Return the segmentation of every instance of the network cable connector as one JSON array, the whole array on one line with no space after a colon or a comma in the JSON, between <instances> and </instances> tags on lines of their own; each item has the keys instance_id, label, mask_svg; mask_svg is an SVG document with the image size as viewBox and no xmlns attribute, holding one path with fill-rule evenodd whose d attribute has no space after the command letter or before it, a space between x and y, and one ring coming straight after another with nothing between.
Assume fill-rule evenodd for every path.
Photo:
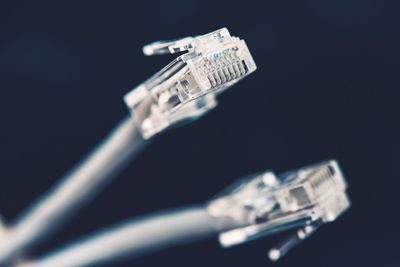
<instances>
[{"instance_id":1,"label":"network cable connector","mask_svg":"<svg viewBox=\"0 0 400 267\"><path fill-rule=\"evenodd\" d=\"M244 41L236 37L231 36L226 27L208 34L195 37L188 37L173 41L161 41L144 46L143 51L145 55L154 55L170 53L185 52L149 79L128 93L124 99L132 114L136 124L145 139L147 139L170 126L182 122L194 120L216 106L216 95L220 93L251 73L256 70L256 65Z\"/></svg>"},{"instance_id":2,"label":"network cable connector","mask_svg":"<svg viewBox=\"0 0 400 267\"><path fill-rule=\"evenodd\" d=\"M288 172L277 176L271 171L246 178L233 186L211 201L208 205L208 212L215 220L220 229L231 229L222 232L218 238L223 247L228 247L293 228L299 229L295 233L278 246L269 251L270 260L277 260L283 256L291 249L313 233L322 224L333 221L351 206L346 192L347 186L342 173L336 161L330 161Z\"/></svg>"}]
</instances>

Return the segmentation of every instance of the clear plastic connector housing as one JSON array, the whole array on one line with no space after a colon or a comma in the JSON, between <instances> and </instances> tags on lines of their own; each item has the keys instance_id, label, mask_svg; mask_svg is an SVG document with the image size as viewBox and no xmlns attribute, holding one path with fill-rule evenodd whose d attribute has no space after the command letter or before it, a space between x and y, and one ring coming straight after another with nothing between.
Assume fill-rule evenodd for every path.
<instances>
[{"instance_id":1,"label":"clear plastic connector housing","mask_svg":"<svg viewBox=\"0 0 400 267\"><path fill-rule=\"evenodd\" d=\"M135 121L144 138L147 139L168 127L177 123L195 119L216 106L216 95L228 88L249 74L256 70L256 65L244 41L236 37L231 36L226 27L210 33L195 37L188 37L173 41L156 42L143 47L144 55L152 55L182 52L186 52L178 57L156 74L127 94L124 99L132 113Z\"/></svg>"},{"instance_id":2,"label":"clear plastic connector housing","mask_svg":"<svg viewBox=\"0 0 400 267\"><path fill-rule=\"evenodd\" d=\"M347 186L343 175L336 161L332 160L285 173L277 176L270 171L245 178L225 191L208 203L208 212L216 221L220 228L230 230L223 230L219 237L219 241L223 247L228 247L246 242L264 236L276 233L293 228L299 229L294 234L269 252L270 260L276 260L285 255L288 251L313 233L321 224L334 221L340 215L350 207L350 202L346 193Z\"/></svg>"}]
</instances>

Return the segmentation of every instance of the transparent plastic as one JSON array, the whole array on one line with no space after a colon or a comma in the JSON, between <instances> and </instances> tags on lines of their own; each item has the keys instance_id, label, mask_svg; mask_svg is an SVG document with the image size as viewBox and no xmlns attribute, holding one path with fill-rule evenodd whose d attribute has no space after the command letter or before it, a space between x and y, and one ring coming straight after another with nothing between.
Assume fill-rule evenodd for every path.
<instances>
[{"instance_id":1,"label":"transparent plastic","mask_svg":"<svg viewBox=\"0 0 400 267\"><path fill-rule=\"evenodd\" d=\"M239 244L264 236L276 233L293 228L299 228L296 232L276 247L270 250L269 254L270 260L276 260L283 256L292 248L317 230L321 224L333 221L346 210L350 207L350 202L346 193L347 186L337 161L332 160L326 162L288 172L277 176L271 171L249 177L234 185L209 202L208 209L209 214L214 217L222 232L219 237L220 242L223 247L228 247Z\"/></svg>"},{"instance_id":2,"label":"transparent plastic","mask_svg":"<svg viewBox=\"0 0 400 267\"><path fill-rule=\"evenodd\" d=\"M147 55L153 55L182 52L186 52L178 57L156 74L127 94L124 99L132 113L134 119L144 138L147 139L170 126L182 122L196 119L217 105L216 95L220 93L251 73L256 70L256 65L244 41L236 37L231 36L227 28L223 28L205 35L194 37L188 37L173 41L155 42L144 47L143 52Z\"/></svg>"}]
</instances>

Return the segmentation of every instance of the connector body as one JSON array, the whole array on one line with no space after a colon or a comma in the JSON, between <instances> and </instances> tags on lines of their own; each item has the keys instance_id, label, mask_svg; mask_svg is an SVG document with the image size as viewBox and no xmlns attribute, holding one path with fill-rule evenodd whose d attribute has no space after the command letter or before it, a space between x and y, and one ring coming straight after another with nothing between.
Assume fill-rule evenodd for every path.
<instances>
[{"instance_id":1,"label":"connector body","mask_svg":"<svg viewBox=\"0 0 400 267\"><path fill-rule=\"evenodd\" d=\"M146 55L152 55L169 53L186 52L178 57L148 80L134 89L125 96L125 101L132 113L134 119L144 138L147 139L168 127L184 121L189 121L197 118L216 106L216 95L228 88L255 70L256 66L252 57L244 41L236 37L232 37L226 28L218 30L205 35L194 37L188 37L175 41L157 42L146 46L142 49Z\"/></svg>"},{"instance_id":2,"label":"connector body","mask_svg":"<svg viewBox=\"0 0 400 267\"><path fill-rule=\"evenodd\" d=\"M276 233L293 228L299 228L298 234L282 244L281 248L287 248L305 238L316 230L321 224L333 221L351 206L346 192L347 186L343 175L336 161L333 160L288 172L277 176L272 172L267 172L246 178L233 186L209 202L208 209L210 215L215 218L221 229L226 229L228 224L230 229L221 233L219 237L220 242L223 247L229 247L264 236ZM277 255L281 256L287 252L275 248L271 254L271 259L277 259Z\"/></svg>"}]
</instances>

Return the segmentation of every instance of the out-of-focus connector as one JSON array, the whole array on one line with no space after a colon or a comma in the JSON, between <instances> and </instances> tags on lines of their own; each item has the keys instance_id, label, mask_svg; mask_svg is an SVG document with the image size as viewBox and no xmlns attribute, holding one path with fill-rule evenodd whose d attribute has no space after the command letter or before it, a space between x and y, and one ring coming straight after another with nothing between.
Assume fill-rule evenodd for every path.
<instances>
[{"instance_id":1,"label":"out-of-focus connector","mask_svg":"<svg viewBox=\"0 0 400 267\"><path fill-rule=\"evenodd\" d=\"M258 238L293 228L298 228L297 232L280 244L269 251L270 260L277 260L283 256L292 248L316 231L321 224L333 221L346 210L350 207L350 202L346 193L347 186L343 175L336 161L333 160L288 172L277 176L272 172L267 172L246 178L233 186L208 203L208 213L214 218L221 229L231 229L220 233L219 240L223 247L228 247L239 244Z\"/></svg>"},{"instance_id":2,"label":"out-of-focus connector","mask_svg":"<svg viewBox=\"0 0 400 267\"><path fill-rule=\"evenodd\" d=\"M156 74L142 84L135 88L124 97L125 101L132 113L134 119L144 138L147 139L170 126L180 122L196 119L217 105L216 95L234 84L247 75L256 70L256 65L244 41L236 37L231 36L226 27L208 34L195 37L188 37L174 41L157 42L147 45L143 49L144 55L151 55L182 52L186 52L178 57Z\"/></svg>"}]
</instances>

